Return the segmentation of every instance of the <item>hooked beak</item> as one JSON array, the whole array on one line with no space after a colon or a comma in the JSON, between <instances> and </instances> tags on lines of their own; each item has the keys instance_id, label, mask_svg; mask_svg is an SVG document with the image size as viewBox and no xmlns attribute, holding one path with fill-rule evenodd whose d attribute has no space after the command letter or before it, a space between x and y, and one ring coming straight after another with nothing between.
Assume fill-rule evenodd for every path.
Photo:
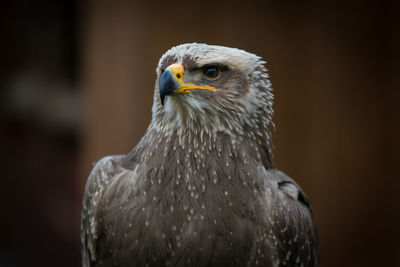
<instances>
[{"instance_id":1,"label":"hooked beak","mask_svg":"<svg viewBox=\"0 0 400 267\"><path fill-rule=\"evenodd\" d=\"M172 64L163 72L160 78L159 85L159 89L160 97L162 105L164 105L164 100L166 95L184 94L191 93L191 89L201 89L205 90L214 91L216 87L208 86L204 86L196 85L188 83L188 84L183 83L184 69L181 64Z\"/></svg>"}]
</instances>

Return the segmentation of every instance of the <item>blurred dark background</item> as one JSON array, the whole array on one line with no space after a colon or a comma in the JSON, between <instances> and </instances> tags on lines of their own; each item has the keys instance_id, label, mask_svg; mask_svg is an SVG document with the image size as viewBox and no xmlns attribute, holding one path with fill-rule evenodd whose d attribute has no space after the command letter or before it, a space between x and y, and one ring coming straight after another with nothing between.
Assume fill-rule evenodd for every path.
<instances>
[{"instance_id":1,"label":"blurred dark background","mask_svg":"<svg viewBox=\"0 0 400 267\"><path fill-rule=\"evenodd\" d=\"M323 266L400 266L400 208L398 160L400 130L398 113L399 91L399 42L396 36L399 32L399 4L394 1L324 1L314 3L302 1L204 1L184 2L162 1L137 4L133 1L16 0L2 3L0 22L0 114L1 174L0 197L1 219L0 266L80 266L79 215L84 184L93 162L105 155L127 153L135 146L150 121L155 69L159 56L173 45L194 41L241 48L260 55L266 60L275 92L275 165L297 180L310 197L319 231Z\"/></svg>"}]
</instances>

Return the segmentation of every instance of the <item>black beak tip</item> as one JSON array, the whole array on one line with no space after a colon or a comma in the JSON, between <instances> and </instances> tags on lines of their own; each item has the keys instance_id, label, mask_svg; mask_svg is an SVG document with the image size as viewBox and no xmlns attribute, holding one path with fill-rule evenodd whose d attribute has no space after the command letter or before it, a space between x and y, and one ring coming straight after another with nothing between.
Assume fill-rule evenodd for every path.
<instances>
[{"instance_id":1,"label":"black beak tip","mask_svg":"<svg viewBox=\"0 0 400 267\"><path fill-rule=\"evenodd\" d=\"M181 86L175 78L174 75L170 69L166 69L162 74L159 81L159 89L161 104L164 105L165 96L168 95L172 95L175 90Z\"/></svg>"}]
</instances>

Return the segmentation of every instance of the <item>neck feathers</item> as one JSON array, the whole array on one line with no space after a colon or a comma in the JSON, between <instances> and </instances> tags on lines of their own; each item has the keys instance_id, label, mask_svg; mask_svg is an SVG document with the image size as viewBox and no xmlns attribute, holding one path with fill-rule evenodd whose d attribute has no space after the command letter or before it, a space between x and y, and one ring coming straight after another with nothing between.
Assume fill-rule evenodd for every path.
<instances>
[{"instance_id":1,"label":"neck feathers","mask_svg":"<svg viewBox=\"0 0 400 267\"><path fill-rule=\"evenodd\" d=\"M169 128L150 125L145 135L131 155L150 169L152 164L154 168L161 168L161 165L168 164L163 168L171 168L171 166L176 166L172 169L187 169L188 172L194 174L201 173L204 168L232 168L239 164L249 165L250 163L254 165L262 165L267 169L272 167L270 135L266 124L256 118L252 118L249 122L259 124L255 126L247 125L241 128L235 128L221 127L217 130L213 130L202 127L198 124L190 127Z\"/></svg>"}]
</instances>

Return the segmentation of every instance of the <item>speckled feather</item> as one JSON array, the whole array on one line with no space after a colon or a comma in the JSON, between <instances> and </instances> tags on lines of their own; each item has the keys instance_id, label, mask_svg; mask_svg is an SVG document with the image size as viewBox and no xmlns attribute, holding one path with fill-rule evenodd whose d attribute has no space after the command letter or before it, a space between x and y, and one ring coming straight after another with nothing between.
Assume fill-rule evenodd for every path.
<instances>
[{"instance_id":1,"label":"speckled feather","mask_svg":"<svg viewBox=\"0 0 400 267\"><path fill-rule=\"evenodd\" d=\"M298 185L289 177L272 167L270 135L273 95L263 61L259 57L238 49L200 44L185 44L171 49L161 58L157 68L157 79L155 88L152 120L144 136L129 155L105 157L96 164L88 178L83 203L81 231L83 266L319 266L319 254L317 233L307 198ZM158 91L158 80L163 69L174 63L181 63L189 73L206 64L225 64L229 70L211 84L218 89L214 91L193 90L191 94L168 96L163 107L160 102ZM206 85L210 82L185 72L186 81Z\"/></svg>"}]
</instances>

